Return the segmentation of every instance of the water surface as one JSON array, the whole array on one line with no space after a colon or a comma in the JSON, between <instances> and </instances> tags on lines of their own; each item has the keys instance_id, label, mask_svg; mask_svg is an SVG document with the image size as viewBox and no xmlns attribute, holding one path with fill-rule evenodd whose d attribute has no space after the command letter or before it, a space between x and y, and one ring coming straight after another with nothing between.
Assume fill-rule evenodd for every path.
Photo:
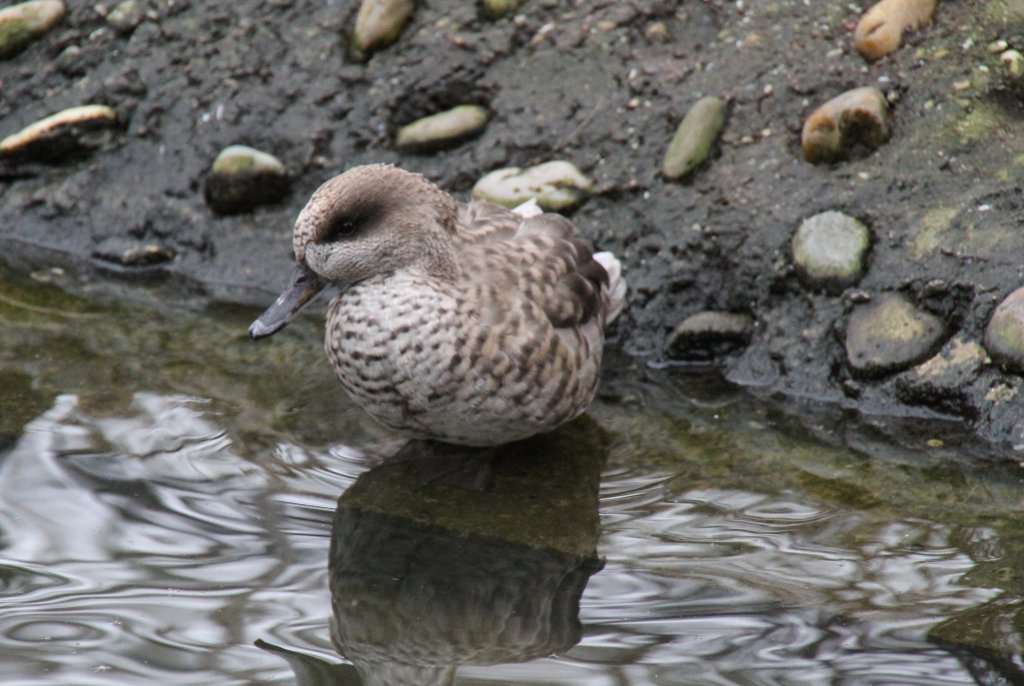
<instances>
[{"instance_id":1,"label":"water surface","mask_svg":"<svg viewBox=\"0 0 1024 686\"><path fill-rule=\"evenodd\" d=\"M391 458L401 444L348 403L321 354L319 322L303 319L270 341L253 344L244 333L252 312L220 308L191 313L90 303L39 283L0 279L0 682L7 684L790 684L1003 684L1024 680L1021 584L1024 496L1021 468L956 444L956 427L878 428L829 408L784 411L712 379L674 370L653 371L619 360L609 365L602 396L585 418L548 436L484 454L413 445Z\"/></svg>"}]
</instances>

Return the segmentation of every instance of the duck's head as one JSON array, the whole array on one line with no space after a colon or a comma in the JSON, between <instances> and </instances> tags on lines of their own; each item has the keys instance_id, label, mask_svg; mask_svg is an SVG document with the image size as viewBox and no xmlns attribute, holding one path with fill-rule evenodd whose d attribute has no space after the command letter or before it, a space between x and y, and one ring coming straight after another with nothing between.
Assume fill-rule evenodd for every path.
<instances>
[{"instance_id":1,"label":"duck's head","mask_svg":"<svg viewBox=\"0 0 1024 686\"><path fill-rule=\"evenodd\" d=\"M455 266L449 236L454 232L458 215L457 202L422 176L388 165L367 165L354 168L327 181L316 190L296 220L292 243L297 264L290 284L274 303L249 328L252 338L268 336L282 329L306 303L329 283L343 290L370 277L417 266L442 277L454 274Z\"/></svg>"}]
</instances>

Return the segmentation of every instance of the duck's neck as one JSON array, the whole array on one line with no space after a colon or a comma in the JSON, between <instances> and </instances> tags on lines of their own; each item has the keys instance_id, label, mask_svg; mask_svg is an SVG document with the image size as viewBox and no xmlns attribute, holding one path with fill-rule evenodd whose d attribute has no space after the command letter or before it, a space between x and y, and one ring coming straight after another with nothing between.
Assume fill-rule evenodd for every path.
<instances>
[{"instance_id":1,"label":"duck's neck","mask_svg":"<svg viewBox=\"0 0 1024 686\"><path fill-rule=\"evenodd\" d=\"M418 247L422 249L410 265L411 269L443 281L454 282L459 274L459 266L453 243L448 235L439 234L428 235Z\"/></svg>"}]
</instances>

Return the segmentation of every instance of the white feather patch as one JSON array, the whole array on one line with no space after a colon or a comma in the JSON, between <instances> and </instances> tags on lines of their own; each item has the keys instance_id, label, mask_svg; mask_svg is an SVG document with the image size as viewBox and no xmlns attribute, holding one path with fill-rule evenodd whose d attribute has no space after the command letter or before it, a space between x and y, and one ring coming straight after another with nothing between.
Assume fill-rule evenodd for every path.
<instances>
[{"instance_id":1,"label":"white feather patch","mask_svg":"<svg viewBox=\"0 0 1024 686\"><path fill-rule=\"evenodd\" d=\"M519 205L512 210L512 212L524 218L524 219L533 217L544 213L538 204L535 197L531 199Z\"/></svg>"},{"instance_id":2,"label":"white feather patch","mask_svg":"<svg viewBox=\"0 0 1024 686\"><path fill-rule=\"evenodd\" d=\"M609 295L609 310L606 323L610 324L621 312L624 306L627 289L627 284L624 278L621 262L610 252L605 251L594 253L593 257L605 270L609 277L608 291Z\"/></svg>"}]
</instances>

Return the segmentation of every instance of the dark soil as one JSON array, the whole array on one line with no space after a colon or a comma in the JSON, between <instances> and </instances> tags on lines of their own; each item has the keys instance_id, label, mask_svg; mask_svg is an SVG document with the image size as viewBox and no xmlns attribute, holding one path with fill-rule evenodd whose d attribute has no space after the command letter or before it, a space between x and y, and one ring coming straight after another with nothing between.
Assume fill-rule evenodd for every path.
<instances>
[{"instance_id":1,"label":"dark soil","mask_svg":"<svg viewBox=\"0 0 1024 686\"><path fill-rule=\"evenodd\" d=\"M529 0L516 16L491 21L469 0L424 0L396 44L359 63L345 48L359 2L311 0L241 0L229 3L171 0L145 3L147 18L129 34L113 30L90 2L72 1L63 24L0 66L0 136L66 107L97 102L115 107L124 127L106 148L56 164L13 163L0 168L0 251L9 265L69 288L198 304L221 301L266 305L284 283L291 261L290 226L309 194L324 180L357 163L390 162L423 173L462 198L477 179L494 169L567 158L597 180L597 191L572 217L595 242L624 259L631 288L631 305L617 327L616 341L627 353L663 363L666 336L684 316L707 309L749 314L757 324L748 346L717 360L727 379L772 393L887 415L952 417L1011 457L1024 447L1022 380L991 365L947 385L917 386L904 373L867 381L850 376L842 336L851 304L894 290L946 321L952 341L979 342L990 312L1007 293L1024 284L1021 250L1022 87L1007 74L990 44L999 38L1024 49L1024 4L1016 0L944 0L931 27L906 37L898 53L869 65L853 50L852 31L860 14L850 3L799 1ZM881 86L893 103L892 139L880 149L831 166L808 165L800 156L799 129L813 108L847 89L865 85ZM789 240L803 218L831 208L857 216L870 226L874 239L868 271L860 283L838 295L809 292L796 277L789 259ZM290 194L278 204L231 216L216 215L202 199L206 173L223 146L248 144L280 157L293 175ZM727 98L731 114L713 159L683 184L664 181L658 174L665 147L688 108L704 94ZM427 155L399 154L390 143L398 126L463 102L486 104L495 114L483 134L452 149ZM160 259L121 264L115 257L133 251ZM669 39L650 27L664 22Z\"/></svg>"}]
</instances>

